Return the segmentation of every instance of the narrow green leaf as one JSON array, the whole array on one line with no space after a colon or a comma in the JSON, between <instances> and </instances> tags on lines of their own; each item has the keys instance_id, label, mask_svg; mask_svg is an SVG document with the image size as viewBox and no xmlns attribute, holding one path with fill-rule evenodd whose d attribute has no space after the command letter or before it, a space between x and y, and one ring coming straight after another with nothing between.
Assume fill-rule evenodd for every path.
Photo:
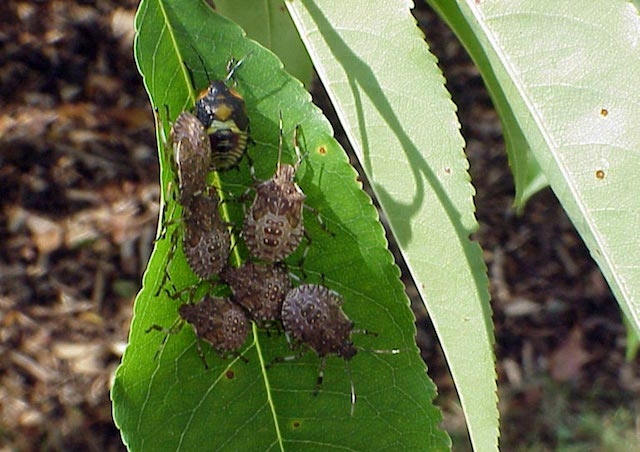
<instances>
[{"instance_id":1,"label":"narrow green leaf","mask_svg":"<svg viewBox=\"0 0 640 452\"><path fill-rule=\"evenodd\" d=\"M637 88L640 69L640 18L637 8L627 0L584 0L569 2L547 0L538 2L494 1L460 1L457 8L452 2L438 1L444 15L460 15L469 24L489 62L481 71L490 67L501 85L509 106L546 178L590 250L626 315L632 320L636 330L640 332L640 257L637 235L640 215L640 180L636 174L640 164L640 92Z\"/></svg>"},{"instance_id":2,"label":"narrow green leaf","mask_svg":"<svg viewBox=\"0 0 640 452\"><path fill-rule=\"evenodd\" d=\"M638 353L640 346L640 339L636 331L631 324L627 318L623 316L623 321L625 328L626 333L626 337L625 358L627 362L632 362L636 357Z\"/></svg>"},{"instance_id":3,"label":"narrow green leaf","mask_svg":"<svg viewBox=\"0 0 640 452\"><path fill-rule=\"evenodd\" d=\"M499 68L493 68L488 57L470 25L461 13L455 2L447 0L426 0L430 4L455 32L480 70L502 124L507 154L513 175L515 190L514 204L520 213L530 198L539 191L548 185L533 154L507 99L506 95L500 83Z\"/></svg>"},{"instance_id":4,"label":"narrow green leaf","mask_svg":"<svg viewBox=\"0 0 640 452\"><path fill-rule=\"evenodd\" d=\"M284 0L215 0L216 10L242 27L246 32L248 37L260 43L276 54L282 61L286 70L292 75L303 82L307 87L311 83L312 73L312 64L307 52L285 7Z\"/></svg>"},{"instance_id":5,"label":"narrow green leaf","mask_svg":"<svg viewBox=\"0 0 640 452\"><path fill-rule=\"evenodd\" d=\"M221 359L205 344L209 370L205 370L197 354L194 333L190 327L171 337L157 359L153 360L163 335L144 331L153 324L169 325L176 319L178 303L164 295L154 296L167 261L170 240L158 241L143 280L143 288L136 300L129 342L112 387L114 418L130 450L212 450L359 449L446 450L450 439L436 426L442 417L431 401L436 391L416 348L414 320L375 210L366 194L362 191L343 151L333 138L331 128L300 83L282 70L282 64L272 53L245 37L241 29L196 0L143 0L136 18L136 58L153 105L163 112L165 104L173 117L194 103L188 68L193 72L198 89L208 84L196 52L202 56L212 77L223 78L228 57L247 58L236 72L237 88L246 101L254 144L249 149L259 178L272 176L277 159L278 115L282 110L287 146L282 160L293 161L290 142L294 127L301 123L307 155L296 177L310 205L318 209L335 238L323 231L311 214L304 222L313 241L304 265L308 282L323 282L344 296L344 310L357 325L379 333L378 337L358 335L353 342L366 349L402 349L398 356L360 351L350 363L358 399L354 417L350 417L350 384L341 358L328 358L322 390L315 398L313 394L319 361L312 352L301 359L264 368L274 357L291 355L283 335L261 333L255 327L241 352L248 360ZM214 175L225 189L239 194L251 182L244 162L241 170ZM195 282L179 251L171 267L172 281L180 288ZM163 192L170 178L170 169L161 154ZM229 220L238 221L242 214L240 206L228 206ZM290 262L296 262L303 251L299 249Z\"/></svg>"},{"instance_id":6,"label":"narrow green leaf","mask_svg":"<svg viewBox=\"0 0 640 452\"><path fill-rule=\"evenodd\" d=\"M492 331L486 270L478 244L469 240L469 234L477 228L472 200L473 192L454 106L444 86L444 80L411 15L409 1L367 1L294 0L286 2L320 77L333 101L341 121L388 219L436 329L460 396L474 447L481 451L497 450L498 419Z\"/></svg>"}]
</instances>

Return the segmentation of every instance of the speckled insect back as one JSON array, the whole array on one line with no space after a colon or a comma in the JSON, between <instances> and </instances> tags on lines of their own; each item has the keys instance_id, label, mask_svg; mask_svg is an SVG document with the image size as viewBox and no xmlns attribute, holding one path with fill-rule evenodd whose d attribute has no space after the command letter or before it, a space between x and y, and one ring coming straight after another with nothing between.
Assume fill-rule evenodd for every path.
<instances>
[{"instance_id":1,"label":"speckled insect back","mask_svg":"<svg viewBox=\"0 0 640 452\"><path fill-rule=\"evenodd\" d=\"M227 262L230 252L230 235L220 216L218 209L219 200L214 188L194 197L189 206L184 209L183 220L184 227L182 244L185 257L190 267L195 274L202 279L209 279L219 274Z\"/></svg>"},{"instance_id":2,"label":"speckled insect back","mask_svg":"<svg viewBox=\"0 0 640 452\"><path fill-rule=\"evenodd\" d=\"M314 350L321 360L314 394L317 394L322 384L326 359L330 355L335 355L344 359L346 369L350 376L351 392L351 416L354 412L356 399L355 388L348 363L356 354L358 349L351 340L352 333L374 334L366 331L354 329L354 325L342 310L342 297L337 293L323 286L311 284L303 284L287 293L282 308L282 322L286 334L295 341L295 345L303 344ZM282 358L276 358L271 362L288 361L298 358L304 354L303 350L296 355ZM393 349L389 350L366 350L373 353L390 354L397 354L400 350Z\"/></svg>"},{"instance_id":3,"label":"speckled insect back","mask_svg":"<svg viewBox=\"0 0 640 452\"><path fill-rule=\"evenodd\" d=\"M195 114L204 127L209 138L212 151L211 156L211 166L216 170L225 170L236 166L245 154L250 137L249 132L249 121L244 100L241 94L232 87L227 86L228 81L232 78L236 69L242 64L243 60L237 62L233 60L229 62L228 74L225 80L217 80L211 81L208 87L200 92L196 101L194 109Z\"/></svg>"},{"instance_id":4,"label":"speckled insect back","mask_svg":"<svg viewBox=\"0 0 640 452\"><path fill-rule=\"evenodd\" d=\"M304 284L288 292L282 305L282 320L285 331L297 342L306 344L314 350L321 358L334 354L348 360L358 353L351 340L353 325L341 308L342 298L339 294L323 286L311 284Z\"/></svg>"},{"instance_id":5,"label":"speckled insect back","mask_svg":"<svg viewBox=\"0 0 640 452\"><path fill-rule=\"evenodd\" d=\"M221 274L221 278L228 283L233 292L233 301L243 307L248 313L250 318L261 326L268 326L281 319L282 306L285 296L291 288L291 283L287 269L282 265L272 264L262 265L249 262L237 268L226 267Z\"/></svg>"},{"instance_id":6,"label":"speckled insect back","mask_svg":"<svg viewBox=\"0 0 640 452\"><path fill-rule=\"evenodd\" d=\"M194 115L188 112L182 112L171 126L169 142L165 139L162 124L162 118L156 108L156 119L159 123L165 157L172 167L172 180L168 186L167 196L175 200L176 194L180 205L187 206L195 196L205 190L207 185L206 181L210 164L211 152L210 143L201 123ZM166 208L172 204L168 203L162 211L162 227L159 239L164 238L169 225L178 221L173 220L167 221L176 207L175 202L170 210ZM177 193L174 182L177 178ZM168 106L166 113L168 118L169 114Z\"/></svg>"},{"instance_id":7,"label":"speckled insect back","mask_svg":"<svg viewBox=\"0 0 640 452\"><path fill-rule=\"evenodd\" d=\"M247 360L237 352L246 340L249 329L249 322L243 310L226 298L218 298L207 295L197 303L184 303L178 308L179 317L169 329L156 324L150 326L146 331L148 333L153 330L163 331L165 335L160 348L153 359L158 355L166 343L170 335L177 334L182 328L185 322L189 323L193 328L197 338L197 347L198 353L205 367L209 368L199 341L203 340L211 345L214 350L222 357L237 356L247 362Z\"/></svg>"},{"instance_id":8,"label":"speckled insect back","mask_svg":"<svg viewBox=\"0 0 640 452\"><path fill-rule=\"evenodd\" d=\"M280 136L278 164L274 175L271 179L257 184L254 202L245 217L242 234L252 257L268 262L278 262L283 260L293 253L305 235L302 212L306 196L295 182L295 175L302 159L297 140L297 126L294 135L294 147L298 158L295 165L281 164L282 142L282 118L280 124Z\"/></svg>"},{"instance_id":9,"label":"speckled insect back","mask_svg":"<svg viewBox=\"0 0 640 452\"><path fill-rule=\"evenodd\" d=\"M207 176L211 159L211 145L202 123L192 114L185 111L180 114L172 126L170 134L170 142L173 148L173 159L176 165L179 184L179 191L180 203L184 206L188 205L193 197L206 188L207 182Z\"/></svg>"},{"instance_id":10,"label":"speckled insect back","mask_svg":"<svg viewBox=\"0 0 640 452\"><path fill-rule=\"evenodd\" d=\"M226 298L218 298L207 295L200 302L193 304L185 303L179 307L179 315L193 327L197 337L207 342L218 352L223 355L235 352L245 343L249 329L249 322L243 310Z\"/></svg>"},{"instance_id":11,"label":"speckled insect back","mask_svg":"<svg viewBox=\"0 0 640 452\"><path fill-rule=\"evenodd\" d=\"M221 218L218 210L219 198L214 188L209 188L192 198L188 205L184 206L182 217L178 222L183 227L173 231L166 265L165 265L163 277L156 292L156 297L165 286L166 282L170 280L169 269L172 264L178 244L178 237L182 236L182 243L183 253L189 266L196 276L205 280L211 279L218 274L227 263L230 252L230 235L228 230Z\"/></svg>"}]
</instances>

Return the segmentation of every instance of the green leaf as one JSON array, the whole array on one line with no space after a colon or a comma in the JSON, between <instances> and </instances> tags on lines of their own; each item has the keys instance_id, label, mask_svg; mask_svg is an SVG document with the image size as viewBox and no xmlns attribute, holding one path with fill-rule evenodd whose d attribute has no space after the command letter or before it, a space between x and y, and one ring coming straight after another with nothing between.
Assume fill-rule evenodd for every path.
<instances>
[{"instance_id":1,"label":"green leaf","mask_svg":"<svg viewBox=\"0 0 640 452\"><path fill-rule=\"evenodd\" d=\"M426 0L430 4L454 31L465 47L480 70L501 122L504 135L506 150L513 176L516 193L515 192L514 204L520 213L523 210L528 200L536 193L548 185L531 150L518 121L511 109L499 77L499 70L493 67L479 40L476 36L475 31L462 15L453 2L446 0Z\"/></svg>"},{"instance_id":2,"label":"green leaf","mask_svg":"<svg viewBox=\"0 0 640 452\"><path fill-rule=\"evenodd\" d=\"M636 331L631 324L627 318L623 316L623 323L625 327L626 336L625 351L625 360L628 362L632 362L636 357L640 348L640 339Z\"/></svg>"},{"instance_id":3,"label":"green leaf","mask_svg":"<svg viewBox=\"0 0 640 452\"><path fill-rule=\"evenodd\" d=\"M640 163L640 93L637 88L640 69L640 18L637 8L627 0L587 0L564 2L546 0L534 2L457 2L437 1L441 11L446 17L456 17L467 22L488 60L488 65L479 66L484 76L490 69L501 84L507 102L547 180L585 242L612 289L626 316L632 319L636 331L640 331L640 259L638 236L640 212L640 179L636 176Z\"/></svg>"},{"instance_id":4,"label":"green leaf","mask_svg":"<svg viewBox=\"0 0 640 452\"><path fill-rule=\"evenodd\" d=\"M469 234L477 228L472 200L473 192L454 106L444 86L444 80L411 15L409 1L368 1L294 0L287 3L300 34L308 49L317 71L333 102L346 132L364 168L398 242L436 329L459 393L474 447L480 451L497 450L498 418L492 331L486 270L479 245L469 240Z\"/></svg>"},{"instance_id":5,"label":"green leaf","mask_svg":"<svg viewBox=\"0 0 640 452\"><path fill-rule=\"evenodd\" d=\"M447 450L449 437L437 427L442 417L431 401L436 392L415 345L415 322L375 210L361 188L343 150L333 138L331 128L300 83L282 70L282 65L272 53L244 37L241 28L211 11L205 3L195 0L143 0L136 18L136 59L153 105L163 112L165 104L173 117L193 105L195 94L189 83L189 72L183 62L193 71L198 89L208 84L196 52L202 56L212 77L223 78L228 57L247 58L236 72L237 88L246 100L255 145L249 148L259 178L272 176L277 159L278 115L282 111L287 145L282 160L293 161L289 143L295 126L301 123L308 155L296 176L309 204L319 210L333 237L322 230L311 214L304 222L313 241L304 265L308 282L321 282L344 295L344 310L357 325L379 333L377 337L357 335L353 342L367 349L402 349L398 356L360 351L350 362L358 399L354 417L350 417L350 384L341 358L329 357L321 392L313 396L319 360L312 352L301 359L264 368L274 357L291 355L283 335L268 335L254 328L241 353L250 361L222 359L205 346L209 370L205 370L196 352L194 333L190 327L171 337L157 359L153 360L163 335L143 332L153 324L169 326L177 317L178 303L164 295L154 296L166 264L169 240L157 242L135 304L130 340L112 387L114 418L130 450L176 450L359 449ZM250 180L244 162L241 170L217 175L226 190L242 192ZM195 282L179 251L171 267L172 281L180 288ZM163 192L172 176L161 154ZM241 208L228 207L232 221L241 217ZM300 255L300 250L290 259L294 263Z\"/></svg>"},{"instance_id":6,"label":"green leaf","mask_svg":"<svg viewBox=\"0 0 640 452\"><path fill-rule=\"evenodd\" d=\"M246 0L242 1L232 0L216 0L215 5L218 12L232 20L242 27L246 32L248 37L260 43L276 54L282 61L286 70L292 75L303 82L307 87L311 83L312 73L312 63L287 11L284 4L284 0Z\"/></svg>"}]
</instances>

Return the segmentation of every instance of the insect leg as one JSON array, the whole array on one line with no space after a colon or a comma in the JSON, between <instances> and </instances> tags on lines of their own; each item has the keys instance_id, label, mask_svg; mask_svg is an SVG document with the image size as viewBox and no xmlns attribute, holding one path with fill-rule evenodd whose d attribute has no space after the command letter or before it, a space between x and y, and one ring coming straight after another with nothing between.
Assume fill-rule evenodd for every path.
<instances>
[{"instance_id":1,"label":"insect leg","mask_svg":"<svg viewBox=\"0 0 640 452\"><path fill-rule=\"evenodd\" d=\"M322 357L321 360L318 372L318 375L315 388L313 394L315 396L317 396L320 389L322 385L323 381L325 364L326 364L326 357Z\"/></svg>"},{"instance_id":2,"label":"insect leg","mask_svg":"<svg viewBox=\"0 0 640 452\"><path fill-rule=\"evenodd\" d=\"M160 292L164 287L167 281L171 281L171 278L169 272L169 268L170 268L177 249L177 245L178 235L177 231L173 231L171 238L171 244L166 264L165 265L162 279L156 292L155 297L159 296ZM177 291L172 281L171 283L173 287L174 291ZM168 293L170 297L172 295Z\"/></svg>"},{"instance_id":3,"label":"insect leg","mask_svg":"<svg viewBox=\"0 0 640 452\"><path fill-rule=\"evenodd\" d=\"M184 324L184 320L177 318L169 328L164 327L160 325L156 324L151 325L144 333L148 333L153 330L160 331L166 333L158 349L154 355L153 361L156 360L160 353L164 348L167 342L170 335L177 334L181 329Z\"/></svg>"},{"instance_id":4,"label":"insect leg","mask_svg":"<svg viewBox=\"0 0 640 452\"><path fill-rule=\"evenodd\" d=\"M279 363L293 361L302 357L306 352L306 350L302 350L295 354L296 355L291 355L283 357L274 357L264 368L268 369L274 365L272 364Z\"/></svg>"},{"instance_id":5,"label":"insect leg","mask_svg":"<svg viewBox=\"0 0 640 452\"><path fill-rule=\"evenodd\" d=\"M196 337L196 342L197 352L204 365L205 369L209 369L203 350L202 351L201 341L199 337Z\"/></svg>"}]
</instances>

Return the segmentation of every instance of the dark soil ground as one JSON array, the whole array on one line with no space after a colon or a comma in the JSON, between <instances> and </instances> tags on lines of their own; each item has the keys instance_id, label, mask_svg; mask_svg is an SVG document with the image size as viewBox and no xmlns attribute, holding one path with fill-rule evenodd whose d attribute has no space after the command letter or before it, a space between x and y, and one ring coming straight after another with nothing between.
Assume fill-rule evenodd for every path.
<instances>
[{"instance_id":1,"label":"dark soil ground","mask_svg":"<svg viewBox=\"0 0 640 452\"><path fill-rule=\"evenodd\" d=\"M33 2L7 1L0 3L0 340L0 450L124 450L119 435L112 422L108 386L126 342L133 301L153 243L159 207L158 167L152 113L132 56L133 20L136 2L99 0L82 4L65 1ZM490 274L496 332L503 450L633 450L638 444L636 398L640 389L639 366L625 363L625 333L618 307L601 275L553 194L547 189L534 197L520 218L512 211L513 186L505 155L500 126L479 74L451 32L423 5L415 12L445 73L459 113L469 157L481 227L475 238L481 242ZM444 427L452 434L456 451L468 448L464 423L447 367L423 308L417 300L414 304L419 327L418 342L440 393L437 402L445 414ZM318 103L334 118L320 86L313 91ZM416 298L407 278L409 295Z\"/></svg>"}]
</instances>

